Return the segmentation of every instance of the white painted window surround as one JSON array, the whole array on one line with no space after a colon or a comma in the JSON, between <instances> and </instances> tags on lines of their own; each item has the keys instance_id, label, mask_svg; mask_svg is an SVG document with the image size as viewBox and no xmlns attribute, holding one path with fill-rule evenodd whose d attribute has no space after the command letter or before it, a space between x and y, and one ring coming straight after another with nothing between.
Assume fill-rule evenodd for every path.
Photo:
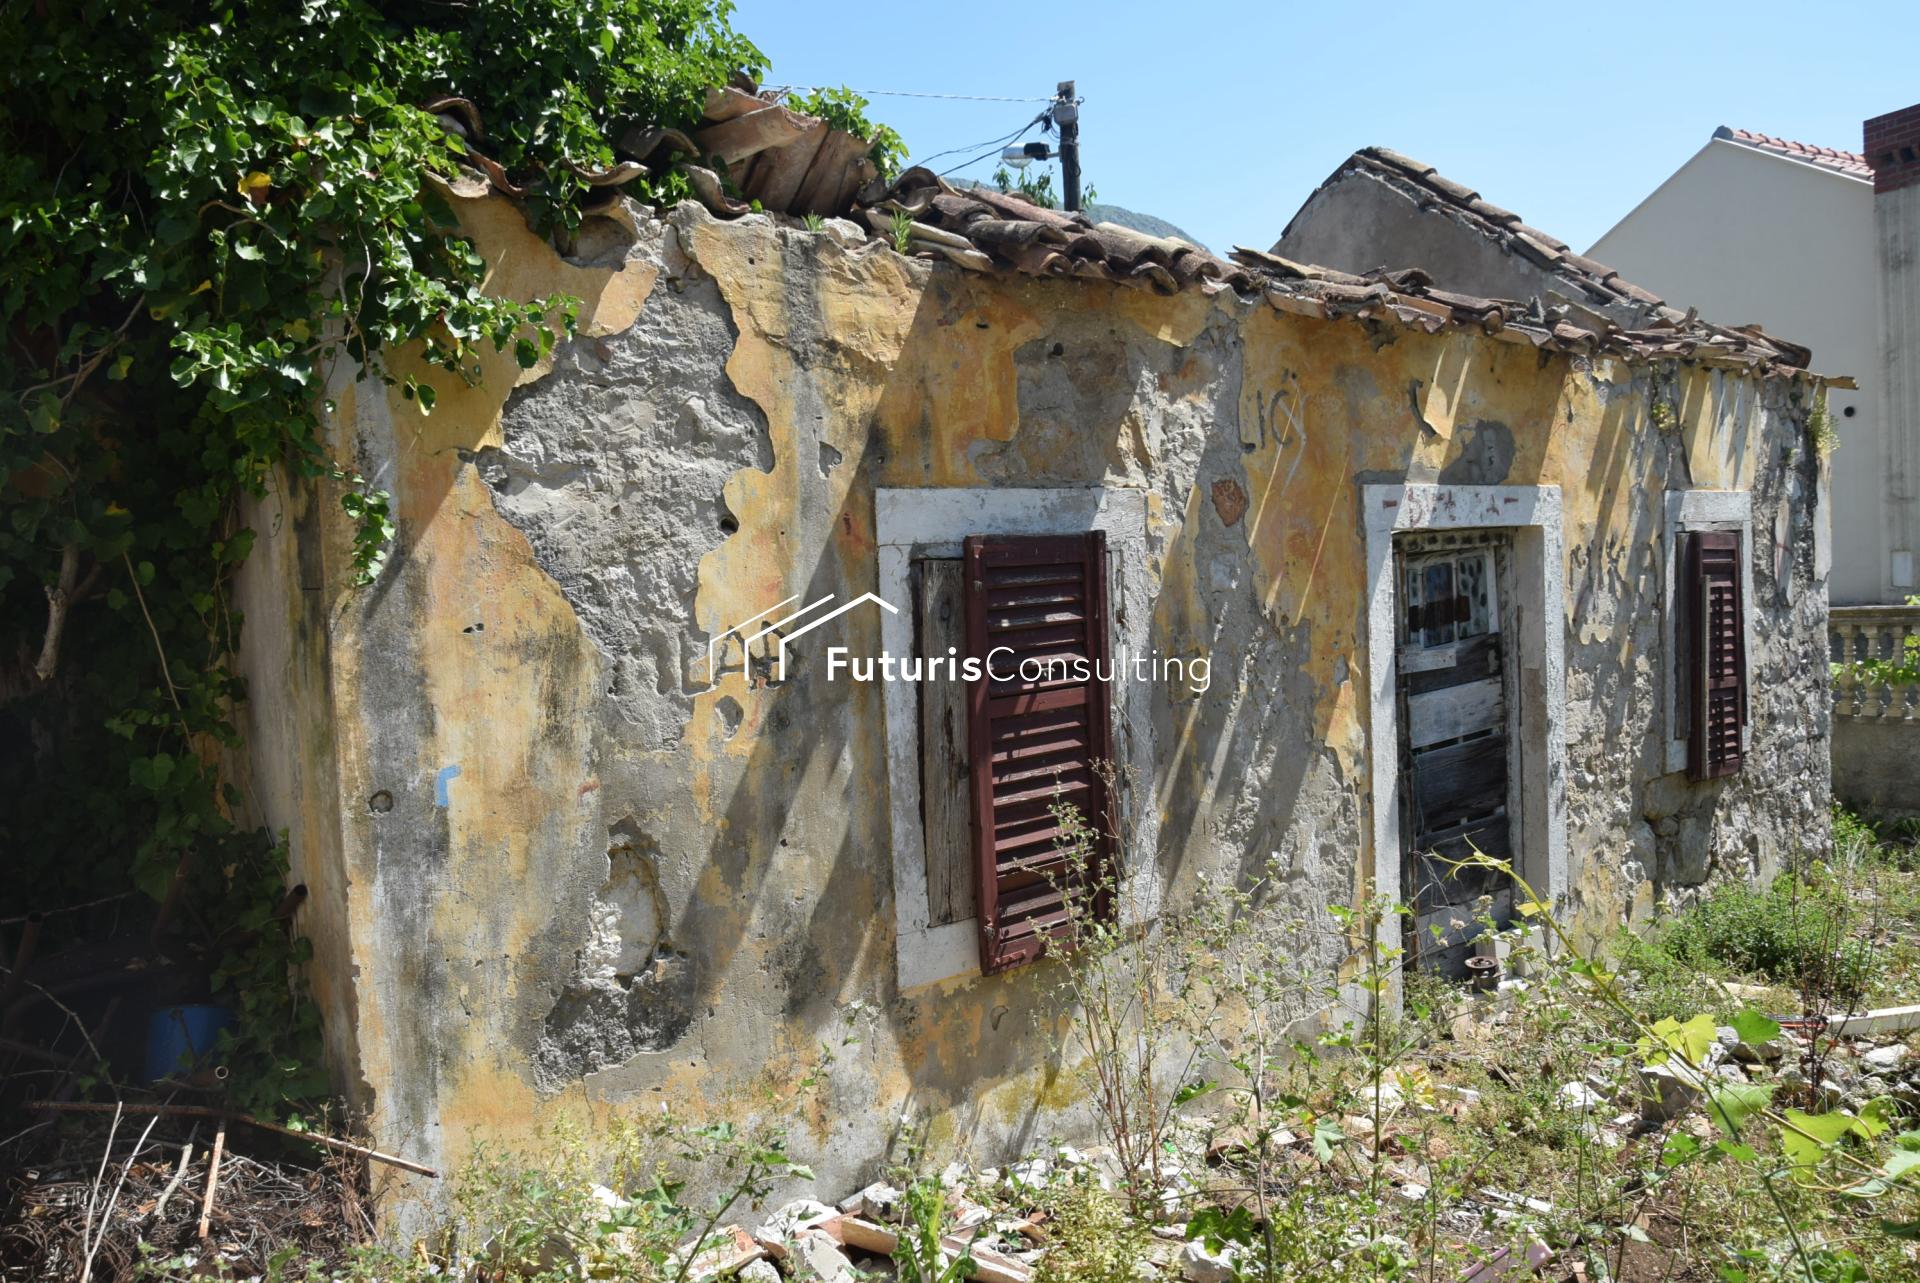
<instances>
[{"instance_id":1,"label":"white painted window surround","mask_svg":"<svg viewBox=\"0 0 1920 1283\"><path fill-rule=\"evenodd\" d=\"M1504 529L1510 533L1513 601L1507 663L1517 666L1516 701L1509 715L1520 771L1513 783L1515 868L1552 904L1569 890L1566 781L1565 596L1561 496L1556 486L1461 486L1414 484L1362 486L1366 550L1373 871L1376 892L1396 903L1402 902L1398 700L1396 696L1396 584L1393 539L1398 532L1453 529Z\"/></svg>"},{"instance_id":2,"label":"white painted window surround","mask_svg":"<svg viewBox=\"0 0 1920 1283\"><path fill-rule=\"evenodd\" d=\"M1746 648L1755 625L1752 567L1753 548L1750 492L1718 490L1670 490L1665 493L1665 527L1663 541L1663 664L1665 695L1665 768L1670 774L1687 768L1687 742L1681 735L1680 709L1685 693L1680 687L1677 645L1679 546L1681 533L1700 531L1738 531L1741 535L1740 573L1743 608L1742 647ZM1748 728L1743 721L1741 736L1743 750L1747 747Z\"/></svg>"},{"instance_id":3,"label":"white painted window surround","mask_svg":"<svg viewBox=\"0 0 1920 1283\"><path fill-rule=\"evenodd\" d=\"M916 558L960 557L962 541L969 535L1072 534L1096 529L1106 531L1111 571L1112 645L1135 654L1150 654L1145 491L1094 487L1063 489L880 488L875 495L879 595L902 609L882 616L882 643L888 654L913 654L912 563ZM895 898L897 983L902 991L979 974L979 919L938 926L930 925L921 798L919 685L892 681L884 686L884 701ZM1122 853L1122 920L1139 923L1156 912L1160 897L1157 867L1149 855L1157 850L1158 813L1152 804L1153 726L1150 683L1128 680L1113 699L1115 753L1121 773L1119 803L1136 850Z\"/></svg>"}]
</instances>

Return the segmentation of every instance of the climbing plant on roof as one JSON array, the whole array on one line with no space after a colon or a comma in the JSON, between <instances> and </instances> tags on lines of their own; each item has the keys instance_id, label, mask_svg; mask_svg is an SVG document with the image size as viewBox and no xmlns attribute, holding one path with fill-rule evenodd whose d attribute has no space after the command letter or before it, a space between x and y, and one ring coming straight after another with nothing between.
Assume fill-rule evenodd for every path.
<instances>
[{"instance_id":1,"label":"climbing plant on roof","mask_svg":"<svg viewBox=\"0 0 1920 1283\"><path fill-rule=\"evenodd\" d=\"M578 225L592 174L615 161L614 137L627 124L691 125L709 87L763 62L720 0L495 0L482 4L345 0L156 0L135 10L108 0L0 4L0 462L0 796L0 848L20 855L18 882L49 903L131 876L156 898L183 875L208 929L206 971L227 985L253 974L227 924L254 921L261 884L234 854L272 861L272 846L235 831L240 800L218 771L218 749L234 745L239 684L231 663L241 622L226 592L252 541L238 502L288 476L328 487L360 529L356 566L375 577L392 527L385 498L330 449L322 429L335 376L357 367L381 374L385 352L410 344L446 371L477 378L482 347L512 350L528 365L571 323L566 299L513 303L484 293L482 261L427 178L476 165L521 195L536 226L559 235ZM627 189L645 200L678 195L677 174L645 174ZM420 413L432 411L431 389L408 385Z\"/></svg>"}]
</instances>

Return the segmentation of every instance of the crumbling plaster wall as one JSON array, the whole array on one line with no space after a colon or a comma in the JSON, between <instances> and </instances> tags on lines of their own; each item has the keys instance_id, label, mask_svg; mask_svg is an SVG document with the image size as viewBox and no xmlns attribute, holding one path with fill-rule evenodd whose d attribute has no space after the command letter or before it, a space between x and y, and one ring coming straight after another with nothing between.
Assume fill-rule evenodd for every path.
<instances>
[{"instance_id":1,"label":"crumbling plaster wall","mask_svg":"<svg viewBox=\"0 0 1920 1283\"><path fill-rule=\"evenodd\" d=\"M478 389L422 369L441 394L430 418L378 385L342 388L337 448L394 497L400 538L379 583L349 586L344 522L331 503L299 498L248 567L249 623L257 753L311 763L267 773L262 808L291 831L299 875L328 889L309 908L335 1056L384 1144L448 1168L479 1138L524 1139L557 1115L674 1107L784 1116L829 1189L858 1180L912 1126L934 1151L989 1157L1085 1123L1046 1003L1049 964L902 994L895 983L888 797L880 688L824 680L823 647L880 648L877 613L858 609L796 645L787 682L732 644L709 675L707 639L789 597L855 596L876 587L872 500L876 486L1127 486L1146 492L1154 641L1161 653L1211 656L1212 688L1157 691L1152 787L1161 818L1158 868L1175 904L1201 873L1253 873L1275 862L1279 911L1315 924L1368 878L1364 565L1358 487L1388 481L1560 486L1565 510L1572 912L1592 931L1649 911L1661 888L1768 866L1825 836L1824 575L1813 554L1818 488L1786 384L1551 355L1482 337L1286 315L1254 300L977 276L900 257L841 223L813 233L756 216L723 225L693 206L595 228L596 263L563 263L498 199L462 207L501 292L583 297L581 333L532 372L493 359ZM1704 788L1662 774L1658 555L1663 490L1687 486L1753 489L1761 620L1754 644L1753 756L1742 776ZM1321 961L1331 976L1344 945L1327 931ZM1670 426L1653 426L1655 399L1674 405Z\"/></svg>"}]
</instances>

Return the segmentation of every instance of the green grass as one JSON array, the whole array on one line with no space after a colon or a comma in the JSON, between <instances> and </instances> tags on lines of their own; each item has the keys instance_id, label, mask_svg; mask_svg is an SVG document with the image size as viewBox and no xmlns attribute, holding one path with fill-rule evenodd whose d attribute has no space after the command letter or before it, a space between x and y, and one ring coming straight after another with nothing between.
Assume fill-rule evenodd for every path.
<instances>
[{"instance_id":1,"label":"green grass","mask_svg":"<svg viewBox=\"0 0 1920 1283\"><path fill-rule=\"evenodd\" d=\"M1837 960L1854 980L1865 963L1860 950L1848 939L1852 909L1839 882L1824 865L1782 873L1765 890L1731 882L1718 888L1703 901L1669 922L1656 934L1656 946L1684 965L1761 977L1776 984L1793 985Z\"/></svg>"}]
</instances>

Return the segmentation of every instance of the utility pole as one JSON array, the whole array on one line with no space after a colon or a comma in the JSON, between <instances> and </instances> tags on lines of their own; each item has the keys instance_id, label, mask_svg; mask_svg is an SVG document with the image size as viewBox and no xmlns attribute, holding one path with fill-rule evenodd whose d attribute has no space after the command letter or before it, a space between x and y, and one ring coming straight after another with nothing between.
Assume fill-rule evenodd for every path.
<instances>
[{"instance_id":1,"label":"utility pole","mask_svg":"<svg viewBox=\"0 0 1920 1283\"><path fill-rule=\"evenodd\" d=\"M1078 134L1078 115L1074 80L1058 82L1055 100L1051 110L1052 120L1059 129L1060 139L1058 153L1062 169L1065 209L1070 212L1079 211L1081 203L1081 176Z\"/></svg>"}]
</instances>

